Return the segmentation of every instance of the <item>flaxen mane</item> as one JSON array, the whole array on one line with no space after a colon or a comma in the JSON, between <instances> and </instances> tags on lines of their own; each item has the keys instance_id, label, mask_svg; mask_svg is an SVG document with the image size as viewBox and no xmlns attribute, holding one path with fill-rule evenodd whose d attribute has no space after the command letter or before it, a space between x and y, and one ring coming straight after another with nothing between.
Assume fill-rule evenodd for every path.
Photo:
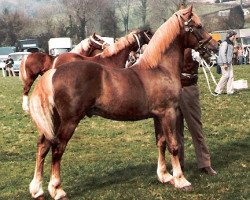
<instances>
[{"instance_id":1,"label":"flaxen mane","mask_svg":"<svg viewBox=\"0 0 250 200\"><path fill-rule=\"evenodd\" d=\"M135 39L133 35L137 33L138 32L134 31L124 37L120 38L118 41L106 48L104 50L102 53L102 57L109 57L115 55L120 52L120 51L124 49L129 45L135 41Z\"/></svg>"},{"instance_id":2,"label":"flaxen mane","mask_svg":"<svg viewBox=\"0 0 250 200\"><path fill-rule=\"evenodd\" d=\"M170 46L180 32L180 23L178 17L179 16L173 15L172 17L168 19L165 23L161 25L159 29L156 31L148 45L143 54L139 59L138 61L139 65L143 67L144 68L149 69L157 67L157 66L161 60L163 54L165 50L166 49ZM180 12L179 10L177 13Z\"/></svg>"},{"instance_id":3,"label":"flaxen mane","mask_svg":"<svg viewBox=\"0 0 250 200\"><path fill-rule=\"evenodd\" d=\"M73 48L70 52L76 53L80 53L83 51L81 50L88 51L89 47L90 49L89 42L89 38L87 38L83 40Z\"/></svg>"}]
</instances>

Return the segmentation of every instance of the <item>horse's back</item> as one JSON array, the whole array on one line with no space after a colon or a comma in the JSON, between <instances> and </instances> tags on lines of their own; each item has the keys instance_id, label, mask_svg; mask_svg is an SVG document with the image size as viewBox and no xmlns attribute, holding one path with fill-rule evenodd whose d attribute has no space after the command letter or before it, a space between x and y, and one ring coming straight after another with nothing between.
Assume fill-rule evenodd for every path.
<instances>
[{"instance_id":1,"label":"horse's back","mask_svg":"<svg viewBox=\"0 0 250 200\"><path fill-rule=\"evenodd\" d=\"M53 66L53 68L57 68L63 64L71 62L79 61L81 60L85 60L85 57L77 53L69 52L65 53L63 53L58 56L57 57L54 61Z\"/></svg>"},{"instance_id":2,"label":"horse's back","mask_svg":"<svg viewBox=\"0 0 250 200\"><path fill-rule=\"evenodd\" d=\"M136 73L130 69L110 69L96 63L87 61L77 61L61 65L56 71L53 77L53 85L55 93L55 101L58 108L65 108L64 112L80 113L82 115L90 113L100 115L104 117L118 120L142 118L146 115L147 111L147 98L141 81ZM71 111L66 111L67 109L65 105L70 104ZM137 116L136 113L140 113L140 116Z\"/></svg>"}]
</instances>

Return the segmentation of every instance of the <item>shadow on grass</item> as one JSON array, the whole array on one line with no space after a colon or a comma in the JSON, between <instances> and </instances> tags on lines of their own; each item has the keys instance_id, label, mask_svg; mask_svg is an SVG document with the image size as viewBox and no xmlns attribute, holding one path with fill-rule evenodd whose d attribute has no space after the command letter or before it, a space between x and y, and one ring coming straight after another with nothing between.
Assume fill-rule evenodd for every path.
<instances>
[{"instance_id":1,"label":"shadow on grass","mask_svg":"<svg viewBox=\"0 0 250 200\"><path fill-rule=\"evenodd\" d=\"M156 163L154 164L148 164L130 165L126 167L119 169L112 170L106 173L99 175L90 176L86 175L84 179L84 177L82 177L75 179L74 184L70 185L70 190L68 187L69 195L72 197L78 196L82 194L85 194L90 191L95 192L93 191L99 190L105 188L113 190L118 187L122 187L122 185L130 184L135 186L135 188L137 184L147 183L150 184L159 184L156 177L156 167L157 169Z\"/></svg>"},{"instance_id":2,"label":"shadow on grass","mask_svg":"<svg viewBox=\"0 0 250 200\"><path fill-rule=\"evenodd\" d=\"M70 191L69 194L72 197L78 196L80 194L85 194L86 192L93 191L105 188L113 189L114 191L116 187L122 187L122 185L130 184L135 186L143 184L154 185L156 186L161 184L157 181L156 174L157 163L150 164L146 164L132 165L126 166L121 169L117 169L98 175L88 176L88 175L81 177L82 176L75 177L76 179L70 185L66 190ZM219 174L214 178L207 176L209 175L204 175L197 169L196 160L187 161L186 165L186 169L184 173L187 178L195 185L204 184L202 182L205 176L212 182L214 181L216 182L222 177L229 172L228 171L229 166L233 163L238 162L243 159L249 152L249 145L250 139L248 135L247 137L241 140L227 142L225 145L218 145L218 149L212 149L212 164ZM242 171L238 168L237 170Z\"/></svg>"},{"instance_id":3,"label":"shadow on grass","mask_svg":"<svg viewBox=\"0 0 250 200\"><path fill-rule=\"evenodd\" d=\"M247 134L246 137L240 140L236 140L227 142L226 144L220 145L219 146L219 141L214 141L217 143L217 147L212 149L210 149L211 155L212 156L211 161L213 168L218 172L218 176L222 176L228 173L230 173L229 170L240 173L242 172L242 169L240 165L236 168L231 165L234 163L239 163L243 160L246 164L250 162L249 151L250 138ZM189 177L190 180L195 179L202 179L202 176L199 176L200 172L198 171L196 161L194 157L194 161L188 162L187 161L186 172L190 172Z\"/></svg>"},{"instance_id":4,"label":"shadow on grass","mask_svg":"<svg viewBox=\"0 0 250 200\"><path fill-rule=\"evenodd\" d=\"M220 146L219 145L217 149L213 149L213 162L216 167L217 165L218 170L222 170L221 171L229 167L230 164L235 162L238 160L244 160L249 162L249 151L250 137L248 134L246 137L240 140L237 140L231 141L225 144L225 145Z\"/></svg>"},{"instance_id":5,"label":"shadow on grass","mask_svg":"<svg viewBox=\"0 0 250 200\"><path fill-rule=\"evenodd\" d=\"M157 162L157 157L156 162L137 164L137 163L121 166L117 169L113 169L106 171L97 170L95 174L88 174L90 170L85 170L77 171L75 175L73 170L78 170L72 168L72 175L68 170L67 175L71 177L67 181L67 187L63 187L68 194L70 198L76 198L93 193L97 194L107 192L107 190L117 191L121 192L123 187L130 190L132 187L137 188L144 186L145 187L162 187L160 183L157 180L156 174ZM250 137L247 136L243 139L235 141L230 141L222 145L219 145L219 140L215 141L217 146L211 149L212 155L212 165L219 174L215 177L211 177L204 175L198 170L195 158L186 161L186 168L184 174L188 180L192 183L196 190L196 192L204 193L204 188L207 184L205 182L216 183L222 179L226 181L225 175L229 174L231 170L239 171L236 173L241 173L242 168L232 168L232 163L239 163L242 159L249 163L249 157L247 157L249 151ZM207 187L205 191L209 190L212 192L215 188L213 187L209 189ZM165 159L169 159L168 153ZM168 189L174 189L171 185ZM232 191L236 195L238 191ZM168 161L169 170L171 166ZM226 184L235 184L234 182ZM46 197L50 196L47 193Z\"/></svg>"}]
</instances>

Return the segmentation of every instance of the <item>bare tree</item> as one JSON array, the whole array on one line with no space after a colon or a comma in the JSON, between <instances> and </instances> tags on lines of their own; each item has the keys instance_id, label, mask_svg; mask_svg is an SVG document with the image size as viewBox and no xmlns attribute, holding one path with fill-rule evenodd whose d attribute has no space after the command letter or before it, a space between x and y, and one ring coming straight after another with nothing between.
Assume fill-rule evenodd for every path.
<instances>
[{"instance_id":1,"label":"bare tree","mask_svg":"<svg viewBox=\"0 0 250 200\"><path fill-rule=\"evenodd\" d=\"M100 16L100 31L101 35L106 36L112 37L115 38L119 36L120 34L120 32L118 26L118 19L116 16L116 11L115 6L112 1L107 1L106 6L107 7L103 7L101 12L100 13L99 18Z\"/></svg>"},{"instance_id":2,"label":"bare tree","mask_svg":"<svg viewBox=\"0 0 250 200\"><path fill-rule=\"evenodd\" d=\"M139 0L140 4L139 8L141 11L142 26L145 27L146 25L147 11L148 10L147 5L148 0Z\"/></svg>"},{"instance_id":3,"label":"bare tree","mask_svg":"<svg viewBox=\"0 0 250 200\"><path fill-rule=\"evenodd\" d=\"M88 29L88 25L91 26L90 20L91 22L95 21L96 17L96 15L99 11L102 6L102 1L100 0L72 0L70 1L66 0L62 0L62 2L65 6L67 10L68 15L69 17L70 15L72 24L75 23L77 27L76 32L77 39L80 40L84 39L89 33Z\"/></svg>"},{"instance_id":4,"label":"bare tree","mask_svg":"<svg viewBox=\"0 0 250 200\"><path fill-rule=\"evenodd\" d=\"M149 19L152 29L156 29L165 21L176 11L176 3L171 0L159 0L155 1L150 1L148 2L150 9L150 17Z\"/></svg>"},{"instance_id":5,"label":"bare tree","mask_svg":"<svg viewBox=\"0 0 250 200\"><path fill-rule=\"evenodd\" d=\"M1 27L0 36L0 43L3 45L15 45L15 44L19 37L20 38L22 30L26 27L27 23L27 17L26 17L19 12L18 11L12 12L10 12L7 8L5 9L4 9L2 14L0 17L0 23Z\"/></svg>"},{"instance_id":6,"label":"bare tree","mask_svg":"<svg viewBox=\"0 0 250 200\"><path fill-rule=\"evenodd\" d=\"M131 6L131 0L116 0L115 3L116 3L116 7L120 12L122 19L123 24L124 26L124 30L125 34L127 34L129 29L129 18Z\"/></svg>"}]
</instances>

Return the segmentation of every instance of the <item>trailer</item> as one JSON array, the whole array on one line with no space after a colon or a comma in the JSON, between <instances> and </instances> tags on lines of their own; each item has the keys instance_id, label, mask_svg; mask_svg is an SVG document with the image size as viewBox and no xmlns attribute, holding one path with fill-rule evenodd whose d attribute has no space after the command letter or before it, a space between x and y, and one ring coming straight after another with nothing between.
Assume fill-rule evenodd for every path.
<instances>
[{"instance_id":1,"label":"trailer","mask_svg":"<svg viewBox=\"0 0 250 200\"><path fill-rule=\"evenodd\" d=\"M72 48L72 42L71 38L67 37L59 37L57 38L50 38L49 42L48 40L49 54L55 56L56 56L62 53L69 52Z\"/></svg>"}]
</instances>

